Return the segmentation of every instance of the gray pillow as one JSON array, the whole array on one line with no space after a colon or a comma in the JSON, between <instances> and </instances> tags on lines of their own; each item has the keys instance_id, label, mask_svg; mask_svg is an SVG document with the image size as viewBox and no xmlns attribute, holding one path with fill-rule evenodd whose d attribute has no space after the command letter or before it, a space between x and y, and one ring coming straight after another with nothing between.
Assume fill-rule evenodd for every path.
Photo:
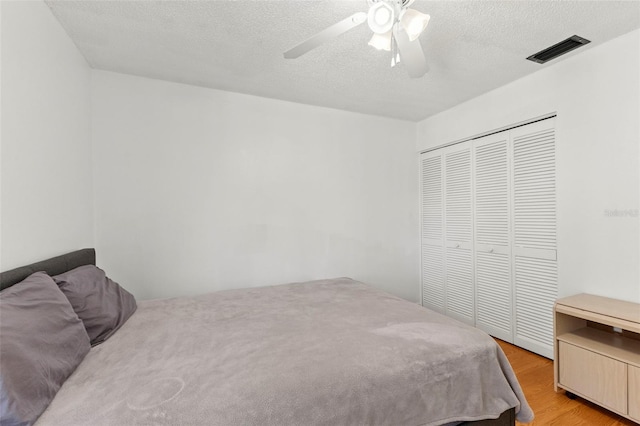
<instances>
[{"instance_id":1,"label":"gray pillow","mask_svg":"<svg viewBox=\"0 0 640 426\"><path fill-rule=\"evenodd\" d=\"M56 282L73 307L78 316L83 322L92 346L103 342L122 326L135 311L137 307L136 300L132 295L106 276L103 270L93 265L85 265L53 277Z\"/></svg>"},{"instance_id":2,"label":"gray pillow","mask_svg":"<svg viewBox=\"0 0 640 426\"><path fill-rule=\"evenodd\" d=\"M21 282L0 292L0 335L2 339L0 347L0 425L31 425L47 407L66 379L78 366L90 349L89 339L81 321L75 313L69 302L58 288L52 278L42 272L36 272Z\"/></svg>"}]
</instances>

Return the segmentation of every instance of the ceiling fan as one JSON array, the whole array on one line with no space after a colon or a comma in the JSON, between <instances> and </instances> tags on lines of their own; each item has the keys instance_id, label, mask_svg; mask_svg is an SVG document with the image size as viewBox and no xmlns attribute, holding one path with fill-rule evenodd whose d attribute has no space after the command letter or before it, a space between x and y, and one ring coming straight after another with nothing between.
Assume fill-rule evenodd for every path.
<instances>
[{"instance_id":1,"label":"ceiling fan","mask_svg":"<svg viewBox=\"0 0 640 426\"><path fill-rule=\"evenodd\" d=\"M407 8L416 0L367 0L369 7L368 13L358 12L321 31L315 35L284 53L284 57L288 59L295 59L326 42L358 26L366 21L374 34L368 44L379 50L390 51L392 58L391 63L392 67L401 62L406 66L410 78L421 78L429 69L421 46L418 38L427 26L430 19L429 15Z\"/></svg>"}]
</instances>

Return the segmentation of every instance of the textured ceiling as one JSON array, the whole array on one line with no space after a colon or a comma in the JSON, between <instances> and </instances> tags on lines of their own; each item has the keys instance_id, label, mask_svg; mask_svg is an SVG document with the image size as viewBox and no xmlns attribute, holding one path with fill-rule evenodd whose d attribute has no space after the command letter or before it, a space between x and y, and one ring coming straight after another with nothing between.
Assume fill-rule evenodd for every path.
<instances>
[{"instance_id":1,"label":"textured ceiling","mask_svg":"<svg viewBox=\"0 0 640 426\"><path fill-rule=\"evenodd\" d=\"M366 45L372 33L365 24L294 60L284 60L282 53L322 29L356 12L367 10L367 0L302 0L218 1L47 1L48 5L91 65L95 68L296 102L416 121L420 120L611 39L640 27L640 1L438 1L416 0L412 7L432 16L429 26L420 39L431 69L427 75L419 79L410 79L401 65L391 69L389 54ZM544 65L525 60L529 55L575 34L591 40L590 44Z\"/></svg>"}]
</instances>

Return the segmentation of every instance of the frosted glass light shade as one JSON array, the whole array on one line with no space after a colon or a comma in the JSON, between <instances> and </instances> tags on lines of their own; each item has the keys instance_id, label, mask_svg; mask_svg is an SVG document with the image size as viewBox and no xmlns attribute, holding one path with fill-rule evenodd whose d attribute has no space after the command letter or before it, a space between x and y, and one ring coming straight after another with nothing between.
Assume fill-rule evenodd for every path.
<instances>
[{"instance_id":1,"label":"frosted glass light shade","mask_svg":"<svg viewBox=\"0 0 640 426\"><path fill-rule=\"evenodd\" d=\"M391 50L391 31L383 34L374 33L371 39L368 44L378 50L382 50L389 51Z\"/></svg>"},{"instance_id":2,"label":"frosted glass light shade","mask_svg":"<svg viewBox=\"0 0 640 426\"><path fill-rule=\"evenodd\" d=\"M408 36L410 41L413 41L419 37L421 33L425 30L428 24L431 16L417 11L413 9L407 9L403 15L401 19L401 23L406 32Z\"/></svg>"},{"instance_id":3,"label":"frosted glass light shade","mask_svg":"<svg viewBox=\"0 0 640 426\"><path fill-rule=\"evenodd\" d=\"M383 1L379 1L371 6L368 12L368 25L373 32L379 34L383 34L391 30L396 19L394 8L390 5Z\"/></svg>"}]
</instances>

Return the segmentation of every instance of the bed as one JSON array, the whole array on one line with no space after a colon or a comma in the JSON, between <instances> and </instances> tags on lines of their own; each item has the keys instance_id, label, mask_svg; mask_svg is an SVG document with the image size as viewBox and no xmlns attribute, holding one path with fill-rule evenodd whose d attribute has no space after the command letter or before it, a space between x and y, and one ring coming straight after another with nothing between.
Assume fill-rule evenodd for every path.
<instances>
[{"instance_id":1,"label":"bed","mask_svg":"<svg viewBox=\"0 0 640 426\"><path fill-rule=\"evenodd\" d=\"M199 296L139 301L136 312L107 340L91 349L61 387L36 424L40 426L69 425L441 425L504 426L533 420L533 414L503 352L491 337L474 328L351 279L341 278L266 287L223 291ZM83 265L95 265L95 250L85 249L0 274L0 289L8 288L38 270L58 275Z\"/></svg>"}]
</instances>

